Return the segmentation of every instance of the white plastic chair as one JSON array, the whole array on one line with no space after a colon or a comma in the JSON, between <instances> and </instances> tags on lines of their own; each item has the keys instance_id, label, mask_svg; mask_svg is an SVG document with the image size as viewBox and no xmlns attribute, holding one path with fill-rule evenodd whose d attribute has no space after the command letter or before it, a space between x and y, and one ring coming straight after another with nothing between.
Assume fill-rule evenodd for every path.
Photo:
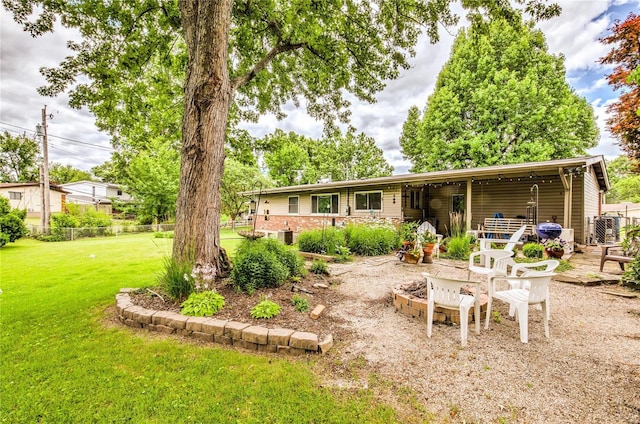
<instances>
[{"instance_id":1,"label":"white plastic chair","mask_svg":"<svg viewBox=\"0 0 640 424\"><path fill-rule=\"evenodd\" d=\"M516 232L511 236L509 240L494 239L490 238L482 238L478 239L480 250L491 250L491 243L505 243L503 250L513 251L526 230L528 226L524 225Z\"/></svg>"},{"instance_id":2,"label":"white plastic chair","mask_svg":"<svg viewBox=\"0 0 640 424\"><path fill-rule=\"evenodd\" d=\"M497 249L472 252L469 258L468 275L470 277L471 272L482 275L486 275L489 280L492 276L497 276L507 275L508 266L516 263L510 258L514 255L513 251ZM475 265L475 258L479 257L479 265Z\"/></svg>"},{"instance_id":3,"label":"white plastic chair","mask_svg":"<svg viewBox=\"0 0 640 424\"><path fill-rule=\"evenodd\" d=\"M434 251L439 259L439 250L440 244L443 238L443 235L437 234L436 229L430 222L426 221L421 223L417 229L416 232L418 236L418 243L421 243L421 236L425 234L426 232L430 232L436 236L436 241L434 244Z\"/></svg>"},{"instance_id":4,"label":"white plastic chair","mask_svg":"<svg viewBox=\"0 0 640 424\"><path fill-rule=\"evenodd\" d=\"M432 333L434 309L436 305L446 309L451 309L458 310L460 315L461 342L463 347L467 345L468 321L468 314L471 307L474 306L474 314L476 326L476 333L480 334L480 313L479 290L479 283L468 281L436 277L426 273L421 273L427 280L428 289L427 310L427 335L430 339ZM470 285L475 286L474 296L459 293L461 288Z\"/></svg>"},{"instance_id":5,"label":"white plastic chair","mask_svg":"<svg viewBox=\"0 0 640 424\"><path fill-rule=\"evenodd\" d=\"M488 328L492 302L493 297L508 303L515 308L516 319L519 323L520 333L520 339L522 343L528 343L528 311L530 305L540 304L542 309L545 333L545 337L549 338L549 330L547 309L549 297L549 286L551 278L556 274L551 273L544 275L511 277L497 277L493 279L493 283L502 280L510 280L522 287L529 285L529 290L522 288L499 291L495 291L489 295L487 306L487 316L485 328Z\"/></svg>"},{"instance_id":6,"label":"white plastic chair","mask_svg":"<svg viewBox=\"0 0 640 424\"><path fill-rule=\"evenodd\" d=\"M533 276L551 274L558 267L560 262L556 260L546 260L532 263L518 263L513 265L511 269L510 276ZM508 282L512 289L529 289L528 281L507 279ZM547 304L547 318L551 320L550 311L550 298L548 295ZM514 316L515 312L515 308L511 305L509 315Z\"/></svg>"}]
</instances>

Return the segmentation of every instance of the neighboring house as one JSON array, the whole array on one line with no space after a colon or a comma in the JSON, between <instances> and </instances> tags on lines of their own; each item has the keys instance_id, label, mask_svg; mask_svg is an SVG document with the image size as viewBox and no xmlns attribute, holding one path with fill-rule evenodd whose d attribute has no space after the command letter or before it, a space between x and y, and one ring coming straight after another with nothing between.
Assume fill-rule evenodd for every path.
<instances>
[{"instance_id":1,"label":"neighboring house","mask_svg":"<svg viewBox=\"0 0 640 424\"><path fill-rule=\"evenodd\" d=\"M640 219L640 203L623 202L618 204L602 204L602 214L609 215L621 217L637 218Z\"/></svg>"},{"instance_id":2,"label":"neighboring house","mask_svg":"<svg viewBox=\"0 0 640 424\"><path fill-rule=\"evenodd\" d=\"M413 174L265 189L246 193L256 199L260 198L256 219L256 229L271 231L290 229L295 233L308 229L376 218L396 223L411 221L429 221L436 226L438 233L448 234L450 212L464 212L467 229L477 229L486 219L500 214L505 218L521 218L534 225L546 221L559 223L564 229L573 229L574 241L584 243L589 242L591 235L590 224L595 216L599 216L602 194L610 188L605 162L601 155L569 159Z\"/></svg>"},{"instance_id":3,"label":"neighboring house","mask_svg":"<svg viewBox=\"0 0 640 424\"><path fill-rule=\"evenodd\" d=\"M9 199L11 208L16 209L27 209L27 217L38 217L42 209L42 192L40 183L35 182L31 183L0 183L0 195ZM59 213L65 211L66 198L67 192L60 185L50 184L50 196L51 213Z\"/></svg>"},{"instance_id":4,"label":"neighboring house","mask_svg":"<svg viewBox=\"0 0 640 424\"><path fill-rule=\"evenodd\" d=\"M67 197L68 202L80 205L91 206L106 213L112 213L112 199L116 199L122 201L130 201L132 198L128 193L124 192L120 186L109 183L86 181L79 181L60 185L70 193Z\"/></svg>"}]
</instances>

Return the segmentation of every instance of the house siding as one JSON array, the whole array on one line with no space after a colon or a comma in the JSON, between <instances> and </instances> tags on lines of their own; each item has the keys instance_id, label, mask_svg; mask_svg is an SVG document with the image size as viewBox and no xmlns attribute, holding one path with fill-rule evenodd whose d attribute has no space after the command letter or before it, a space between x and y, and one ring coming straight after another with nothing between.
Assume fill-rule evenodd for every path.
<instances>
[{"instance_id":1,"label":"house siding","mask_svg":"<svg viewBox=\"0 0 640 424\"><path fill-rule=\"evenodd\" d=\"M8 199L12 209L27 210L27 217L38 217L41 212L42 198L41 190L39 185L33 185L31 186L21 186L0 188L0 195ZM59 213L64 210L65 198L65 194L58 191L50 190L50 199L51 213ZM20 200L11 200L9 192L18 192L22 195Z\"/></svg>"}]
</instances>

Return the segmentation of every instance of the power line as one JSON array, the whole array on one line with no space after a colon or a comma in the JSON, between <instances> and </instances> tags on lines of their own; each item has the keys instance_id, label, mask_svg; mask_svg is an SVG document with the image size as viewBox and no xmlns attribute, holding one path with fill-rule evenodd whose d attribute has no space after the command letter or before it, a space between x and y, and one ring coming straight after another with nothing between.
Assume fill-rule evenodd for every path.
<instances>
[{"instance_id":1,"label":"power line","mask_svg":"<svg viewBox=\"0 0 640 424\"><path fill-rule=\"evenodd\" d=\"M59 139L82 145L84 145L100 149L108 151L113 151L114 149L112 147L99 145L82 141L72 139L60 136L56 136L48 133L48 137L51 137ZM4 122L0 120L0 124L21 129L27 131L31 133L35 133L35 130Z\"/></svg>"}]
</instances>

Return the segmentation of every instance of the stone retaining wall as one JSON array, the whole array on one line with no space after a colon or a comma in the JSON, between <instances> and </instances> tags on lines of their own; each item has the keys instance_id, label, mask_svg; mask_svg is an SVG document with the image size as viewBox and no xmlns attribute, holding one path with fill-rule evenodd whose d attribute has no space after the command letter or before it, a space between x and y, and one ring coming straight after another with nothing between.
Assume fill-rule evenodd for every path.
<instances>
[{"instance_id":1,"label":"stone retaining wall","mask_svg":"<svg viewBox=\"0 0 640 424\"><path fill-rule=\"evenodd\" d=\"M333 339L330 335L320 342L317 334L286 329L269 329L259 326L233 321L229 321L206 317L192 317L173 312L150 310L133 304L128 293L137 289L121 289L120 293L116 295L116 309L118 318L123 324L135 328L143 328L148 330L191 337L205 341L241 347L248 350L296 355L308 353L326 353L333 345Z\"/></svg>"},{"instance_id":2,"label":"stone retaining wall","mask_svg":"<svg viewBox=\"0 0 640 424\"><path fill-rule=\"evenodd\" d=\"M395 287L392 291L393 304L397 311L410 316L426 323L427 321L427 299L421 298L408 294L403 290ZM447 309L436 306L433 319L434 322L450 322L456 324L460 324L460 315L459 310L455 310ZM485 316L486 312L488 299L486 294L480 294L481 315L481 319ZM473 322L473 317L474 309L470 308L468 316L468 323Z\"/></svg>"}]
</instances>

